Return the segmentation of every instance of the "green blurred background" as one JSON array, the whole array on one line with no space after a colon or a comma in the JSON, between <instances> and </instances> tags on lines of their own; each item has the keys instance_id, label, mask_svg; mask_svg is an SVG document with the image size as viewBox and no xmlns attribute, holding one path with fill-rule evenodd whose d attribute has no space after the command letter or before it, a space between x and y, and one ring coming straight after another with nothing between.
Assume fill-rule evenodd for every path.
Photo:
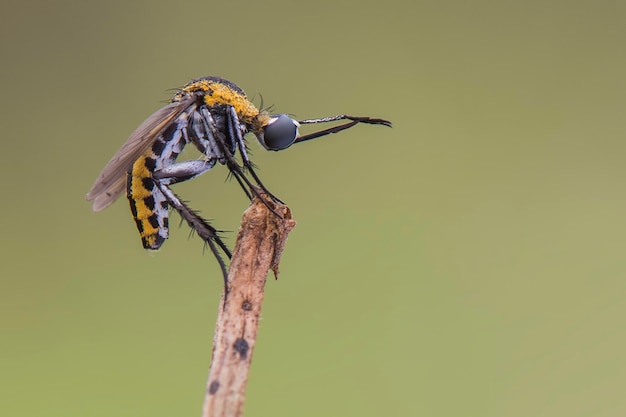
<instances>
[{"instance_id":1,"label":"green blurred background","mask_svg":"<svg viewBox=\"0 0 626 417\"><path fill-rule=\"evenodd\" d=\"M157 255L144 253L125 200L96 215L83 198L101 169L139 123L171 97L171 90L198 76L219 75L238 83L252 98L302 119L345 113L391 118L395 128L364 126L273 154L251 144L264 183L289 204L298 223L284 251L279 281L270 280L248 391L246 416L427 416L431 417L626 416L626 169L625 1L426 2L390 1L245 2L62 1L4 2L0 8L2 121L1 312L1 416L194 416L200 414L222 281L216 263L186 227L172 227L172 236ZM222 229L235 231L247 202L235 182L225 182L226 170L222 167L175 189Z\"/></svg>"}]
</instances>

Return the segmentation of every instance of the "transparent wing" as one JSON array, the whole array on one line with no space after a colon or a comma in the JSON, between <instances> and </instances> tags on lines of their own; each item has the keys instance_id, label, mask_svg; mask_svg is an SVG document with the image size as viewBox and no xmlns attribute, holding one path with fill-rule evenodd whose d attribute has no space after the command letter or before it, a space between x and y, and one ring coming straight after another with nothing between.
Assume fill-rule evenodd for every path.
<instances>
[{"instance_id":1,"label":"transparent wing","mask_svg":"<svg viewBox=\"0 0 626 417\"><path fill-rule=\"evenodd\" d=\"M149 117L139 126L105 166L87 195L87 200L93 200L93 211L99 211L105 208L115 201L125 189L126 174L132 165L154 142L159 135L186 110L193 112L195 106L193 97L188 97L159 109Z\"/></svg>"}]
</instances>

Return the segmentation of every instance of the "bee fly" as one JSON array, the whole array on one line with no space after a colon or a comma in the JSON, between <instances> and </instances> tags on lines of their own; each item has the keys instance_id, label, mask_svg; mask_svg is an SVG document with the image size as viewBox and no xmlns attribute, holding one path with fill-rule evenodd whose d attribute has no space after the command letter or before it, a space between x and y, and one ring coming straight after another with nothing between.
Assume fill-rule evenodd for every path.
<instances>
[{"instance_id":1,"label":"bee fly","mask_svg":"<svg viewBox=\"0 0 626 417\"><path fill-rule=\"evenodd\" d=\"M280 151L294 144L347 129L359 123L391 126L391 122L381 119L343 115L297 121L284 114L273 115L255 107L240 88L230 81L217 77L205 77L191 81L176 93L169 104L155 112L136 129L103 169L87 196L87 200L93 200L93 211L100 211L115 201L125 189L144 248L157 250L168 237L168 210L171 205L210 248L217 260L226 279L226 267L219 249L230 259L231 253L218 235L218 231L182 200L171 190L170 185L188 180L204 173L219 163L227 167L249 198L258 193L252 181L266 193L278 201L264 186L255 172L247 151L245 135L251 131L266 150ZM298 132L299 125L332 122L342 120L349 122L302 136ZM202 159L176 162L177 157L189 142L202 154ZM241 164L236 159L237 150L241 156Z\"/></svg>"}]
</instances>

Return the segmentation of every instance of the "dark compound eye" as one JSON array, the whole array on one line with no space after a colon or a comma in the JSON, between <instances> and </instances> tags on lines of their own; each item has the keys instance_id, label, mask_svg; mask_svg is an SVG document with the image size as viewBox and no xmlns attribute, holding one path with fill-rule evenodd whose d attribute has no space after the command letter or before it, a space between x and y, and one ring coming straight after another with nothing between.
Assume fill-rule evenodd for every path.
<instances>
[{"instance_id":1,"label":"dark compound eye","mask_svg":"<svg viewBox=\"0 0 626 417\"><path fill-rule=\"evenodd\" d=\"M288 115L282 114L273 117L264 129L263 138L262 143L266 149L278 151L286 148L293 144L298 135L298 122L292 119Z\"/></svg>"}]
</instances>

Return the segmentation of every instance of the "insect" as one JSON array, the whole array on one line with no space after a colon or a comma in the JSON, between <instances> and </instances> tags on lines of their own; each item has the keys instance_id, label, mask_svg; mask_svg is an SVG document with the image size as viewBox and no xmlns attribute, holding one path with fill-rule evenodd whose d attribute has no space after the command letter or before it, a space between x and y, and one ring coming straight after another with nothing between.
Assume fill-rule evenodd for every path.
<instances>
[{"instance_id":1,"label":"insect","mask_svg":"<svg viewBox=\"0 0 626 417\"><path fill-rule=\"evenodd\" d=\"M191 208L172 191L171 185L191 179L208 171L218 163L226 166L250 199L257 193L256 185L279 202L266 188L257 175L249 157L245 137L246 133L253 133L265 149L276 151L285 149L294 144L341 131L361 123L392 127L388 120L344 115L297 121L285 114L270 114L266 111L257 109L236 84L219 77L210 76L192 80L176 93L169 104L153 113L136 129L103 169L86 197L93 202L93 211L99 211L111 205L125 190L144 248L158 250L169 235L168 223L170 207L175 209L209 247L216 257L225 279L227 274L222 253L230 259L231 253L220 237L217 230ZM332 122L342 120L348 122L303 136L299 134L299 125ZM177 162L177 158L187 144L193 144L202 155L200 159ZM239 152L241 163L235 158Z\"/></svg>"}]
</instances>

